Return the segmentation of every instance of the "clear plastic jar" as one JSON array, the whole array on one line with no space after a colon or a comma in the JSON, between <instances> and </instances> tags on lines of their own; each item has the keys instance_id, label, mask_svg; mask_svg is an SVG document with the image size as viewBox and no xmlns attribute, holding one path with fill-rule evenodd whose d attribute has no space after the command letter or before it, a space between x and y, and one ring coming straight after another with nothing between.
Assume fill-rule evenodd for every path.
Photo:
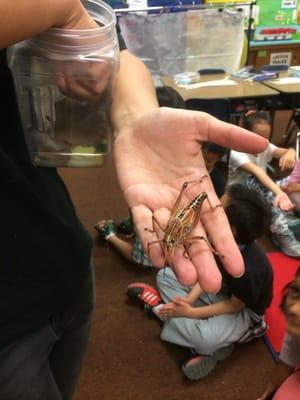
<instances>
[{"instance_id":1,"label":"clear plastic jar","mask_svg":"<svg viewBox=\"0 0 300 400\"><path fill-rule=\"evenodd\" d=\"M11 46L8 50L8 62L12 72L25 137L32 162L37 166L58 167L94 167L103 165L103 155L109 151L110 145L110 130L109 117L113 80L119 66L119 49L116 31L116 19L113 9L105 3L99 0L87 0L82 2L89 13L99 25L99 28L84 30L75 30L52 28L35 37Z\"/></svg>"}]
</instances>

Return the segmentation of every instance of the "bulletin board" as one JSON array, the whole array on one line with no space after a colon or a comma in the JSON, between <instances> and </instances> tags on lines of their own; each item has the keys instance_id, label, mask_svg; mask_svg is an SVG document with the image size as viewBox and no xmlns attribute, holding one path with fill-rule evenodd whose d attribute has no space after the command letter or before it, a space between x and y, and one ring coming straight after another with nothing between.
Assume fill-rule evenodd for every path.
<instances>
[{"instance_id":1,"label":"bulletin board","mask_svg":"<svg viewBox=\"0 0 300 400\"><path fill-rule=\"evenodd\" d=\"M300 0L294 1L297 7L290 8L282 7L285 1L281 0L257 0L257 4L259 7L259 15L258 26L279 27L293 25L297 24L297 8L300 4ZM293 4L293 1L287 1L286 0L286 4Z\"/></svg>"}]
</instances>

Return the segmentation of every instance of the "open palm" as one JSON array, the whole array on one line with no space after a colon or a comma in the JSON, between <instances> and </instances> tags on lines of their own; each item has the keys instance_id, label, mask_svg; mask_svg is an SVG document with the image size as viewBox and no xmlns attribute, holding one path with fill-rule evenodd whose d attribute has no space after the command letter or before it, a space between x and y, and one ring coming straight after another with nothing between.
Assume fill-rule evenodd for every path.
<instances>
[{"instance_id":1,"label":"open palm","mask_svg":"<svg viewBox=\"0 0 300 400\"><path fill-rule=\"evenodd\" d=\"M119 134L115 143L115 157L119 181L128 205L132 213L137 232L146 250L148 243L157 239L156 235L145 228L152 229L152 215L165 227L184 181L197 181L207 174L201 151L202 141L209 141L248 153L257 153L263 151L267 144L266 140L241 128L220 121L205 113L200 112L165 108L161 108L144 115L133 126L124 128ZM228 272L235 276L243 274L243 261L222 208L211 209L208 202L204 202L199 223L192 236L209 236L215 249L223 256L222 261ZM204 241L198 240L189 250L191 261L183 256L183 248L177 247L173 259L172 266L181 284L192 285L198 280L205 291L214 292L220 288L221 278L212 253ZM213 205L220 204L210 180L206 178L200 183L194 183L190 185L183 200L184 206L199 193L205 191ZM154 265L158 267L164 266L164 257L160 244L154 244L151 248L150 257Z\"/></svg>"}]
</instances>

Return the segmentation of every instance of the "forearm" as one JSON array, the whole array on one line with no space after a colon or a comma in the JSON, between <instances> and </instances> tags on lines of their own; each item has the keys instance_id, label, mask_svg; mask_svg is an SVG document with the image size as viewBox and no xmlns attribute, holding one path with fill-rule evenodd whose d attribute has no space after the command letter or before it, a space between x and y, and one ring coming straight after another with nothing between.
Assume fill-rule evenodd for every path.
<instances>
[{"instance_id":1,"label":"forearm","mask_svg":"<svg viewBox=\"0 0 300 400\"><path fill-rule=\"evenodd\" d=\"M275 196L281 193L282 191L282 189L266 174L262 174L257 178L263 186L269 189Z\"/></svg>"},{"instance_id":2,"label":"forearm","mask_svg":"<svg viewBox=\"0 0 300 400\"><path fill-rule=\"evenodd\" d=\"M243 303L238 301L234 302L230 299L222 301L221 301L217 303L206 306L200 307L196 307L192 308L191 315L192 313L191 318L198 319L203 319L208 318L214 316L226 314L231 314L235 313L239 311L244 307Z\"/></svg>"},{"instance_id":3,"label":"forearm","mask_svg":"<svg viewBox=\"0 0 300 400\"><path fill-rule=\"evenodd\" d=\"M294 148L283 148L279 147L275 149L272 154L273 157L279 159L283 156L286 155L287 157L287 155L292 158L296 158L296 152Z\"/></svg>"},{"instance_id":4,"label":"forearm","mask_svg":"<svg viewBox=\"0 0 300 400\"><path fill-rule=\"evenodd\" d=\"M288 187L289 191L288 189L288 193L299 192L300 190L300 183L291 183L293 184L289 184Z\"/></svg>"},{"instance_id":5,"label":"forearm","mask_svg":"<svg viewBox=\"0 0 300 400\"><path fill-rule=\"evenodd\" d=\"M79 0L12 0L2 0L0 3L0 16L2 14L0 32L0 48L4 48L11 44L36 35L52 26L71 28L79 21L84 13L84 8ZM75 27L80 29L80 26Z\"/></svg>"},{"instance_id":6,"label":"forearm","mask_svg":"<svg viewBox=\"0 0 300 400\"><path fill-rule=\"evenodd\" d=\"M256 178L262 185L268 189L275 195L276 195L282 192L281 188L271 179L263 169L251 163L246 163L248 164L244 164L241 168L256 177Z\"/></svg>"},{"instance_id":7,"label":"forearm","mask_svg":"<svg viewBox=\"0 0 300 400\"><path fill-rule=\"evenodd\" d=\"M190 304L194 304L196 300L200 297L203 292L203 291L200 286L199 283L196 283L193 287L190 292L187 296L187 300L189 303Z\"/></svg>"},{"instance_id":8,"label":"forearm","mask_svg":"<svg viewBox=\"0 0 300 400\"><path fill-rule=\"evenodd\" d=\"M127 125L131 125L134 121L146 112L156 109L158 106L156 94L151 75L148 69L139 59L126 50L122 50L120 58L120 70L116 78L113 93L113 100L111 112L111 119L115 134L118 134L119 130Z\"/></svg>"}]
</instances>

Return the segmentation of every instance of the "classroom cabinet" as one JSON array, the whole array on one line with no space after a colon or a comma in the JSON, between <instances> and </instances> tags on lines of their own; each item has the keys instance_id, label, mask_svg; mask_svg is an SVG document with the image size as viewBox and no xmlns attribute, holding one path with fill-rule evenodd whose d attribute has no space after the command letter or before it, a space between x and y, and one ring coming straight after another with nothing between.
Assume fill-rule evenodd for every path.
<instances>
[{"instance_id":1,"label":"classroom cabinet","mask_svg":"<svg viewBox=\"0 0 300 400\"><path fill-rule=\"evenodd\" d=\"M287 62L290 65L300 65L300 43L295 44L283 45L275 45L255 46L251 46L249 50L248 65L253 65L257 69L263 66L271 63L271 58L276 54L277 62L278 64Z\"/></svg>"}]
</instances>

